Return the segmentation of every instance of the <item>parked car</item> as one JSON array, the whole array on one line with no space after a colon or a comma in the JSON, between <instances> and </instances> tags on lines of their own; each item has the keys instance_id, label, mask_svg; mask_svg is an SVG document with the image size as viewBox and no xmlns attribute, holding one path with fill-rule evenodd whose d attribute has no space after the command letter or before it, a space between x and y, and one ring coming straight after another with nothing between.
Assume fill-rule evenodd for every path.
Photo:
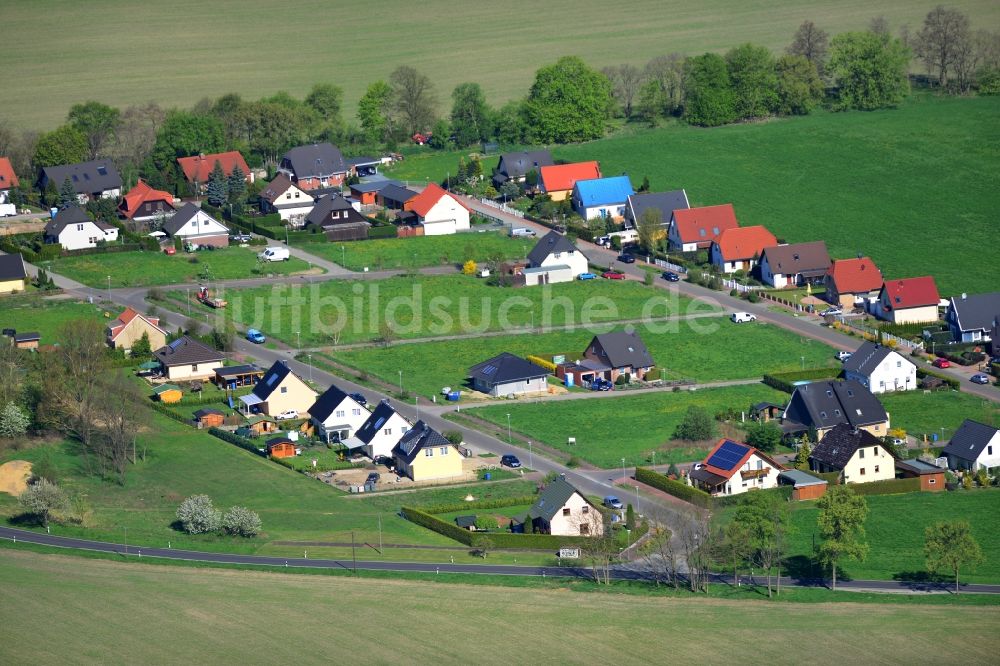
<instances>
[{"instance_id":1,"label":"parked car","mask_svg":"<svg viewBox=\"0 0 1000 666\"><path fill-rule=\"evenodd\" d=\"M366 407L367 403L367 399L360 393L352 393L348 395L361 405Z\"/></svg>"},{"instance_id":2,"label":"parked car","mask_svg":"<svg viewBox=\"0 0 1000 666\"><path fill-rule=\"evenodd\" d=\"M169 255L167 256L172 256L176 254L176 248L172 246L168 247L167 247L163 249L164 254Z\"/></svg>"},{"instance_id":3,"label":"parked car","mask_svg":"<svg viewBox=\"0 0 1000 666\"><path fill-rule=\"evenodd\" d=\"M671 271L664 271L662 274L662 278L669 282L679 282L680 278L678 274Z\"/></svg>"},{"instance_id":4,"label":"parked car","mask_svg":"<svg viewBox=\"0 0 1000 666\"><path fill-rule=\"evenodd\" d=\"M617 496L607 496L603 498L603 504L607 507L613 509L623 509L624 505Z\"/></svg>"},{"instance_id":5,"label":"parked car","mask_svg":"<svg viewBox=\"0 0 1000 666\"><path fill-rule=\"evenodd\" d=\"M261 261L271 262L282 261L288 261L290 258L290 253L288 248L276 247L269 247L257 255Z\"/></svg>"},{"instance_id":6,"label":"parked car","mask_svg":"<svg viewBox=\"0 0 1000 666\"><path fill-rule=\"evenodd\" d=\"M230 241L238 243L248 243L252 240L252 236L250 234L241 232L242 233L237 233L230 236Z\"/></svg>"},{"instance_id":7,"label":"parked car","mask_svg":"<svg viewBox=\"0 0 1000 666\"><path fill-rule=\"evenodd\" d=\"M852 352L844 351L838 351L836 354L836 358L840 361L845 361L853 355Z\"/></svg>"},{"instance_id":8,"label":"parked car","mask_svg":"<svg viewBox=\"0 0 1000 666\"><path fill-rule=\"evenodd\" d=\"M821 316L839 316L843 314L842 308L837 307L829 307L820 313Z\"/></svg>"},{"instance_id":9,"label":"parked car","mask_svg":"<svg viewBox=\"0 0 1000 666\"><path fill-rule=\"evenodd\" d=\"M732 322L737 323L746 323L756 321L757 317L751 313L745 312L734 312L730 318Z\"/></svg>"},{"instance_id":10,"label":"parked car","mask_svg":"<svg viewBox=\"0 0 1000 666\"><path fill-rule=\"evenodd\" d=\"M617 258L617 260L623 263L629 264L633 264L636 260L634 256L630 254L626 253L621 253Z\"/></svg>"},{"instance_id":11,"label":"parked car","mask_svg":"<svg viewBox=\"0 0 1000 666\"><path fill-rule=\"evenodd\" d=\"M370 472L366 479L365 485L374 484L378 483L380 479L380 474L377 472Z\"/></svg>"},{"instance_id":12,"label":"parked car","mask_svg":"<svg viewBox=\"0 0 1000 666\"><path fill-rule=\"evenodd\" d=\"M246 339L256 344L262 344L266 341L266 337L258 330L253 328L247 329Z\"/></svg>"},{"instance_id":13,"label":"parked car","mask_svg":"<svg viewBox=\"0 0 1000 666\"><path fill-rule=\"evenodd\" d=\"M275 420L288 420L297 419L299 415L296 410L287 410L282 412L275 416Z\"/></svg>"},{"instance_id":14,"label":"parked car","mask_svg":"<svg viewBox=\"0 0 1000 666\"><path fill-rule=\"evenodd\" d=\"M578 274L577 279L580 280L592 280L597 278L596 274L589 272Z\"/></svg>"},{"instance_id":15,"label":"parked car","mask_svg":"<svg viewBox=\"0 0 1000 666\"><path fill-rule=\"evenodd\" d=\"M951 364L947 359L938 357L934 360L932 364L934 367L941 368L950 368Z\"/></svg>"},{"instance_id":16,"label":"parked car","mask_svg":"<svg viewBox=\"0 0 1000 666\"><path fill-rule=\"evenodd\" d=\"M609 391L613 389L613 384L610 380L599 378L592 381L590 385L590 389L596 391Z\"/></svg>"},{"instance_id":17,"label":"parked car","mask_svg":"<svg viewBox=\"0 0 1000 666\"><path fill-rule=\"evenodd\" d=\"M606 279L617 280L626 280L626 274L613 270L609 270L602 273L602 277Z\"/></svg>"},{"instance_id":18,"label":"parked car","mask_svg":"<svg viewBox=\"0 0 1000 666\"><path fill-rule=\"evenodd\" d=\"M509 467L513 469L523 467L516 455L510 454L506 454L501 457L501 465Z\"/></svg>"},{"instance_id":19,"label":"parked car","mask_svg":"<svg viewBox=\"0 0 1000 666\"><path fill-rule=\"evenodd\" d=\"M610 247L611 243L610 236L605 235L598 238L593 242L599 246L606 247Z\"/></svg>"},{"instance_id":20,"label":"parked car","mask_svg":"<svg viewBox=\"0 0 1000 666\"><path fill-rule=\"evenodd\" d=\"M536 235L535 231L529 228L511 228L510 236L514 238L528 238L535 237Z\"/></svg>"},{"instance_id":21,"label":"parked car","mask_svg":"<svg viewBox=\"0 0 1000 666\"><path fill-rule=\"evenodd\" d=\"M977 373L970 377L970 381L977 384L983 385L987 385L990 381L990 377L983 373Z\"/></svg>"}]
</instances>

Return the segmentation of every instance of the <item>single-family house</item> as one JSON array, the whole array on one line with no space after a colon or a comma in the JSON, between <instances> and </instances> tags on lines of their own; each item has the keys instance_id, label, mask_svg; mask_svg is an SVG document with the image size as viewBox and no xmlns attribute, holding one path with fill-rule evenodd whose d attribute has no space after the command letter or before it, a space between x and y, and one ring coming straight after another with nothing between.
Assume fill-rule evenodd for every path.
<instances>
[{"instance_id":1,"label":"single-family house","mask_svg":"<svg viewBox=\"0 0 1000 666\"><path fill-rule=\"evenodd\" d=\"M571 196L576 182L583 180L600 179L601 174L598 162L594 161L544 166L540 168L540 180L539 185L541 192L548 195L552 201L562 201Z\"/></svg>"},{"instance_id":2,"label":"single-family house","mask_svg":"<svg viewBox=\"0 0 1000 666\"><path fill-rule=\"evenodd\" d=\"M814 500L824 495L828 485L828 481L798 469L787 469L778 474L778 485L793 486L792 499L796 501Z\"/></svg>"},{"instance_id":3,"label":"single-family house","mask_svg":"<svg viewBox=\"0 0 1000 666\"><path fill-rule=\"evenodd\" d=\"M546 369L511 353L504 352L472 367L467 371L474 389L495 397L507 397L547 391L547 377L549 373Z\"/></svg>"},{"instance_id":4,"label":"single-family house","mask_svg":"<svg viewBox=\"0 0 1000 666\"><path fill-rule=\"evenodd\" d=\"M962 293L960 297L952 297L949 302L946 318L955 342L991 342L992 331L997 319L1000 315L1000 291L972 295Z\"/></svg>"},{"instance_id":5,"label":"single-family house","mask_svg":"<svg viewBox=\"0 0 1000 666\"><path fill-rule=\"evenodd\" d=\"M814 430L817 441L822 441L830 429L843 424L851 429L864 430L877 437L886 437L890 423L889 416L880 402L871 391L855 380L831 380L812 382L797 386L782 415L782 429L788 434L804 434Z\"/></svg>"},{"instance_id":6,"label":"single-family house","mask_svg":"<svg viewBox=\"0 0 1000 666\"><path fill-rule=\"evenodd\" d=\"M759 261L761 281L776 288L791 288L807 284L821 284L830 267L831 262L824 240L804 243L774 245L763 250Z\"/></svg>"},{"instance_id":7,"label":"single-family house","mask_svg":"<svg viewBox=\"0 0 1000 666\"><path fill-rule=\"evenodd\" d=\"M265 449L268 456L278 459L294 457L297 453L294 442L288 438L283 436L279 436L268 440L265 445Z\"/></svg>"},{"instance_id":8,"label":"single-family house","mask_svg":"<svg viewBox=\"0 0 1000 666\"><path fill-rule=\"evenodd\" d=\"M167 344L153 352L155 359L160 363L162 374L170 380L179 380L207 379L214 376L216 369L222 367L225 358L224 354L190 337L185 335Z\"/></svg>"},{"instance_id":9,"label":"single-family house","mask_svg":"<svg viewBox=\"0 0 1000 666\"><path fill-rule=\"evenodd\" d=\"M341 194L331 194L320 197L305 219L306 226L316 227L322 230L330 240L339 241L360 240L367 239L371 225Z\"/></svg>"},{"instance_id":10,"label":"single-family house","mask_svg":"<svg viewBox=\"0 0 1000 666\"><path fill-rule=\"evenodd\" d=\"M109 323L106 332L107 344L114 349L122 349L128 354L134 345L146 334L149 343L149 349L154 350L159 349L166 344L167 333L159 324L159 318L142 314L128 306L117 318Z\"/></svg>"},{"instance_id":11,"label":"single-family house","mask_svg":"<svg viewBox=\"0 0 1000 666\"><path fill-rule=\"evenodd\" d=\"M879 437L866 430L855 428L847 424L840 424L830 429L822 439L814 446L809 457L811 470L819 473L840 472L841 483L862 483L895 479L896 453Z\"/></svg>"},{"instance_id":12,"label":"single-family house","mask_svg":"<svg viewBox=\"0 0 1000 666\"><path fill-rule=\"evenodd\" d=\"M42 167L39 183L40 189L44 191L51 185L56 191L60 190L68 179L81 205L91 200L107 198L118 198L121 194L122 180L113 163L105 158L81 163Z\"/></svg>"},{"instance_id":13,"label":"single-family house","mask_svg":"<svg viewBox=\"0 0 1000 666\"><path fill-rule=\"evenodd\" d=\"M538 498L527 513L524 522L530 522L533 531L561 536L590 536L599 537L604 535L604 522L602 512L561 475L551 482L539 493Z\"/></svg>"},{"instance_id":14,"label":"single-family house","mask_svg":"<svg viewBox=\"0 0 1000 666\"><path fill-rule=\"evenodd\" d=\"M281 360L274 363L255 386L252 392L239 398L247 413L255 412L275 416L288 411L294 411L299 414L304 414L315 401L316 392L290 369L286 361Z\"/></svg>"},{"instance_id":15,"label":"single-family house","mask_svg":"<svg viewBox=\"0 0 1000 666\"><path fill-rule=\"evenodd\" d=\"M572 281L581 274L589 271L588 258L568 238L553 230L549 232L538 241L526 257L530 266L522 271L526 286L533 286L539 284L549 284Z\"/></svg>"},{"instance_id":16,"label":"single-family house","mask_svg":"<svg viewBox=\"0 0 1000 666\"><path fill-rule=\"evenodd\" d=\"M20 333L15 333L12 339L14 347L18 349L38 349L40 344L40 338L41 336L39 332L24 332Z\"/></svg>"},{"instance_id":17,"label":"single-family house","mask_svg":"<svg viewBox=\"0 0 1000 666\"><path fill-rule=\"evenodd\" d=\"M76 250L97 247L100 242L113 242L118 239L119 231L115 226L104 222L92 220L84 210L74 203L62 208L44 227L44 242L61 245L65 250Z\"/></svg>"},{"instance_id":18,"label":"single-family house","mask_svg":"<svg viewBox=\"0 0 1000 666\"><path fill-rule=\"evenodd\" d=\"M180 238L183 243L198 246L228 247L229 241L229 229L224 225L193 203L187 203L182 207L168 220L164 223L162 229L171 239Z\"/></svg>"},{"instance_id":19,"label":"single-family house","mask_svg":"<svg viewBox=\"0 0 1000 666\"><path fill-rule=\"evenodd\" d=\"M874 342L866 342L843 363L844 378L857 381L875 394L889 392L917 389L916 365L908 358L888 347Z\"/></svg>"},{"instance_id":20,"label":"single-family house","mask_svg":"<svg viewBox=\"0 0 1000 666\"><path fill-rule=\"evenodd\" d=\"M635 229L647 210L655 211L663 228L661 235L653 240L659 240L666 235L669 224L675 210L685 210L691 207L684 189L665 192L641 192L628 197L624 215L625 227Z\"/></svg>"},{"instance_id":21,"label":"single-family house","mask_svg":"<svg viewBox=\"0 0 1000 666\"><path fill-rule=\"evenodd\" d=\"M416 482L461 477L463 473L463 456L457 446L421 420L405 433L391 451L397 473L407 476Z\"/></svg>"},{"instance_id":22,"label":"single-family house","mask_svg":"<svg viewBox=\"0 0 1000 666\"><path fill-rule=\"evenodd\" d=\"M849 309L860 303L867 301L877 296L883 284L883 276L878 268L870 258L861 256L857 258L833 260L824 278L825 293L824 298L829 302L834 305Z\"/></svg>"},{"instance_id":23,"label":"single-family house","mask_svg":"<svg viewBox=\"0 0 1000 666\"><path fill-rule=\"evenodd\" d=\"M406 202L404 209L415 213L419 224L423 226L425 236L448 235L461 231L468 231L470 227L470 210L458 197L443 189L435 183L429 183L420 194Z\"/></svg>"},{"instance_id":24,"label":"single-family house","mask_svg":"<svg viewBox=\"0 0 1000 666\"><path fill-rule=\"evenodd\" d=\"M19 186L19 180L14 170L10 161L7 157L0 157L0 205L11 204L11 199L10 190Z\"/></svg>"},{"instance_id":25,"label":"single-family house","mask_svg":"<svg viewBox=\"0 0 1000 666\"><path fill-rule=\"evenodd\" d=\"M765 453L751 446L723 438L716 445L706 457L701 465L690 472L690 478L695 486L714 496L722 496L739 494L754 490L773 488L778 485L778 476L784 469L782 465Z\"/></svg>"},{"instance_id":26,"label":"single-family house","mask_svg":"<svg viewBox=\"0 0 1000 666\"><path fill-rule=\"evenodd\" d=\"M310 418L316 429L317 436L327 442L342 442L353 436L358 429L363 425L370 415L369 411L352 397L337 387L331 385L324 393L319 396L308 410Z\"/></svg>"},{"instance_id":27,"label":"single-family house","mask_svg":"<svg viewBox=\"0 0 1000 666\"><path fill-rule=\"evenodd\" d=\"M23 291L25 287L27 279L27 273L24 261L22 255L18 253L16 254L6 254L0 255L0 294L6 294Z\"/></svg>"},{"instance_id":28,"label":"single-family house","mask_svg":"<svg viewBox=\"0 0 1000 666\"><path fill-rule=\"evenodd\" d=\"M220 427L224 425L225 417L225 413L218 409L212 408L203 408L195 411L193 415L196 423L199 428L205 428Z\"/></svg>"},{"instance_id":29,"label":"single-family house","mask_svg":"<svg viewBox=\"0 0 1000 666\"><path fill-rule=\"evenodd\" d=\"M889 280L884 283L874 306L874 315L879 318L896 324L929 323L935 322L939 319L938 308L940 297L933 276Z\"/></svg>"},{"instance_id":30,"label":"single-family house","mask_svg":"<svg viewBox=\"0 0 1000 666\"><path fill-rule=\"evenodd\" d=\"M418 193L395 183L393 183L377 191L376 196L376 204L390 210L401 211L405 209L408 202L418 196Z\"/></svg>"},{"instance_id":31,"label":"single-family house","mask_svg":"<svg viewBox=\"0 0 1000 666\"><path fill-rule=\"evenodd\" d=\"M214 377L212 381L221 389L234 389L245 386L254 386L263 376L265 371L253 364L240 364L242 365L227 366L216 369Z\"/></svg>"},{"instance_id":32,"label":"single-family house","mask_svg":"<svg viewBox=\"0 0 1000 666\"><path fill-rule=\"evenodd\" d=\"M167 383L154 387L153 392L154 397L160 402L170 404L179 402L183 397L183 393L179 386Z\"/></svg>"},{"instance_id":33,"label":"single-family house","mask_svg":"<svg viewBox=\"0 0 1000 666\"><path fill-rule=\"evenodd\" d=\"M260 193L260 204L262 213L268 214L275 213L279 214L281 220L289 222L294 226L302 226L302 221L314 206L314 200L312 196L294 184L286 174L280 172Z\"/></svg>"},{"instance_id":34,"label":"single-family house","mask_svg":"<svg viewBox=\"0 0 1000 666\"><path fill-rule=\"evenodd\" d=\"M669 247L674 251L693 252L699 249L709 249L713 241L725 230L739 227L732 204L718 205L674 210L670 219L667 234Z\"/></svg>"},{"instance_id":35,"label":"single-family house","mask_svg":"<svg viewBox=\"0 0 1000 666\"><path fill-rule=\"evenodd\" d=\"M227 180L238 166L248 185L254 182L254 175L239 151L228 151L228 152L209 154L201 154L194 156L178 158L177 161L188 183L195 187L198 194L206 191L210 175L218 162Z\"/></svg>"},{"instance_id":36,"label":"single-family house","mask_svg":"<svg viewBox=\"0 0 1000 666\"><path fill-rule=\"evenodd\" d=\"M524 183L529 172L534 171L540 176L540 171L542 167L550 166L554 164L550 151L546 150L505 153L501 155L497 165L493 170L492 182L497 189L507 182Z\"/></svg>"},{"instance_id":37,"label":"single-family house","mask_svg":"<svg viewBox=\"0 0 1000 666\"><path fill-rule=\"evenodd\" d=\"M126 193L118 207L119 213L123 218L138 222L146 222L158 219L164 219L170 216L175 212L173 195L165 191L154 189L140 178L135 186Z\"/></svg>"},{"instance_id":38,"label":"single-family house","mask_svg":"<svg viewBox=\"0 0 1000 666\"><path fill-rule=\"evenodd\" d=\"M948 457L948 467L953 470L966 470L977 471L981 469L989 470L1000 466L1000 429L982 423L971 419L965 419L953 435L947 446L943 449L942 455Z\"/></svg>"},{"instance_id":39,"label":"single-family house","mask_svg":"<svg viewBox=\"0 0 1000 666\"><path fill-rule=\"evenodd\" d=\"M627 175L576 181L572 194L572 205L574 210L585 219L606 218L617 220L623 217L628 200L635 192Z\"/></svg>"},{"instance_id":40,"label":"single-family house","mask_svg":"<svg viewBox=\"0 0 1000 666\"><path fill-rule=\"evenodd\" d=\"M751 226L734 228L723 230L712 243L710 250L710 262L723 273L733 273L740 270L750 272L756 265L764 249L777 244L775 236L763 226Z\"/></svg>"},{"instance_id":41,"label":"single-family house","mask_svg":"<svg viewBox=\"0 0 1000 666\"><path fill-rule=\"evenodd\" d=\"M388 400L384 399L375 408L355 434L342 442L351 450L359 449L370 458L385 457L392 457L393 449L402 436L410 429L411 424L392 407Z\"/></svg>"},{"instance_id":42,"label":"single-family house","mask_svg":"<svg viewBox=\"0 0 1000 666\"><path fill-rule=\"evenodd\" d=\"M345 161L339 148L327 142L295 147L283 155L278 167L278 171L285 174L301 189L306 191L333 186L340 187L352 167Z\"/></svg>"},{"instance_id":43,"label":"single-family house","mask_svg":"<svg viewBox=\"0 0 1000 666\"><path fill-rule=\"evenodd\" d=\"M646 346L638 334L634 332L619 331L595 335L584 352L584 357L592 363L601 366L601 375L614 383L621 375L628 375L630 379L643 380L655 364Z\"/></svg>"},{"instance_id":44,"label":"single-family house","mask_svg":"<svg viewBox=\"0 0 1000 666\"><path fill-rule=\"evenodd\" d=\"M920 490L924 492L938 492L946 490L945 470L929 462L918 459L911 459L907 460L897 459L895 465L897 478L920 478Z\"/></svg>"}]
</instances>

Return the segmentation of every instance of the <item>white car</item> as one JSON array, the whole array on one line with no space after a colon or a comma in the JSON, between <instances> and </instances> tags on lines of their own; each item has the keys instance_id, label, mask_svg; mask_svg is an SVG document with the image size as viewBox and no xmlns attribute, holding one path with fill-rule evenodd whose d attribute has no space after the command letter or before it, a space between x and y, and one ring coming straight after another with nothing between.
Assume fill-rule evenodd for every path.
<instances>
[{"instance_id":1,"label":"white car","mask_svg":"<svg viewBox=\"0 0 1000 666\"><path fill-rule=\"evenodd\" d=\"M842 309L838 307L830 307L820 313L821 316L841 316L843 313Z\"/></svg>"},{"instance_id":2,"label":"white car","mask_svg":"<svg viewBox=\"0 0 1000 666\"><path fill-rule=\"evenodd\" d=\"M287 410L282 412L275 416L275 420L289 420L298 418L298 412L295 410Z\"/></svg>"},{"instance_id":3,"label":"white car","mask_svg":"<svg viewBox=\"0 0 1000 666\"><path fill-rule=\"evenodd\" d=\"M730 318L732 322L737 323L745 323L749 322L756 321L757 317L753 314L746 312L734 312Z\"/></svg>"},{"instance_id":4,"label":"white car","mask_svg":"<svg viewBox=\"0 0 1000 666\"><path fill-rule=\"evenodd\" d=\"M258 254L258 258L262 261L268 262L287 261L290 259L290 252L288 248L276 247L268 247L262 252Z\"/></svg>"},{"instance_id":5,"label":"white car","mask_svg":"<svg viewBox=\"0 0 1000 666\"><path fill-rule=\"evenodd\" d=\"M853 355L852 352L844 351L837 351L836 358L840 361L845 361Z\"/></svg>"}]
</instances>

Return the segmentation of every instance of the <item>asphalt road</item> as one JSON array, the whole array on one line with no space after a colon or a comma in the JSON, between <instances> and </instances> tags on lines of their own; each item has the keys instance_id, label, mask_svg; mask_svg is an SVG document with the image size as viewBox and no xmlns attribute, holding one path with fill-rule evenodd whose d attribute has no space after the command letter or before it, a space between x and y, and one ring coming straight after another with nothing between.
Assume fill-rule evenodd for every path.
<instances>
[{"instance_id":1,"label":"asphalt road","mask_svg":"<svg viewBox=\"0 0 1000 666\"><path fill-rule=\"evenodd\" d=\"M124 558L154 557L168 560L240 565L296 568L385 571L538 577L591 578L594 572L585 566L548 567L513 565L432 563L371 560L285 558L146 547L65 537L0 526L0 537L16 543L29 543L67 549L93 551L120 555ZM954 587L947 584L904 581L838 580L838 589L849 591L881 591L903 593L950 593ZM616 566L611 567L610 576L616 580L653 580L651 572L640 567ZM826 581L781 577L781 585L787 587L827 587ZM1000 585L966 584L961 586L963 593L1000 594ZM710 581L729 585L732 581L732 575L711 573ZM753 580L760 586L761 580L759 576Z\"/></svg>"}]
</instances>

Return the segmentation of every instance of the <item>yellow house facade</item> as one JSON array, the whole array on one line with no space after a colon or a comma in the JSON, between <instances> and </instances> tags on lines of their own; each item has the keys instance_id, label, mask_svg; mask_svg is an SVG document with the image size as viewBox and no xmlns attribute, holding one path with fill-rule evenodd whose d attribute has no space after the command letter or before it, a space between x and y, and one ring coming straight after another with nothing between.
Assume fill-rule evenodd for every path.
<instances>
[{"instance_id":1,"label":"yellow house facade","mask_svg":"<svg viewBox=\"0 0 1000 666\"><path fill-rule=\"evenodd\" d=\"M27 276L23 259L20 254L11 254L9 255L0 255L0 294L8 294L23 291L25 287Z\"/></svg>"},{"instance_id":2,"label":"yellow house facade","mask_svg":"<svg viewBox=\"0 0 1000 666\"><path fill-rule=\"evenodd\" d=\"M866 430L852 428L846 425L841 425L829 430L821 441L815 446L810 455L810 465L813 470L821 473L840 472L842 483L863 483L895 479L895 455L882 441L879 437Z\"/></svg>"},{"instance_id":3,"label":"yellow house facade","mask_svg":"<svg viewBox=\"0 0 1000 666\"><path fill-rule=\"evenodd\" d=\"M255 386L253 392L245 396L241 396L240 400L248 410L254 409L260 413L274 416L289 411L294 411L300 414L306 414L315 401L317 394L283 362L279 361L273 364Z\"/></svg>"},{"instance_id":4,"label":"yellow house facade","mask_svg":"<svg viewBox=\"0 0 1000 666\"><path fill-rule=\"evenodd\" d=\"M127 308L119 317L110 323L107 330L108 344L115 349L122 349L129 353L135 343L141 339L144 334L148 336L151 350L162 348L166 343L167 332L159 326L159 318L147 316L137 312L131 308Z\"/></svg>"},{"instance_id":5,"label":"yellow house facade","mask_svg":"<svg viewBox=\"0 0 1000 666\"><path fill-rule=\"evenodd\" d=\"M406 434L402 436L393 451L393 456L397 471L416 482L423 481L458 478L463 475L463 457L458 447L422 421L418 421Z\"/></svg>"}]
</instances>

